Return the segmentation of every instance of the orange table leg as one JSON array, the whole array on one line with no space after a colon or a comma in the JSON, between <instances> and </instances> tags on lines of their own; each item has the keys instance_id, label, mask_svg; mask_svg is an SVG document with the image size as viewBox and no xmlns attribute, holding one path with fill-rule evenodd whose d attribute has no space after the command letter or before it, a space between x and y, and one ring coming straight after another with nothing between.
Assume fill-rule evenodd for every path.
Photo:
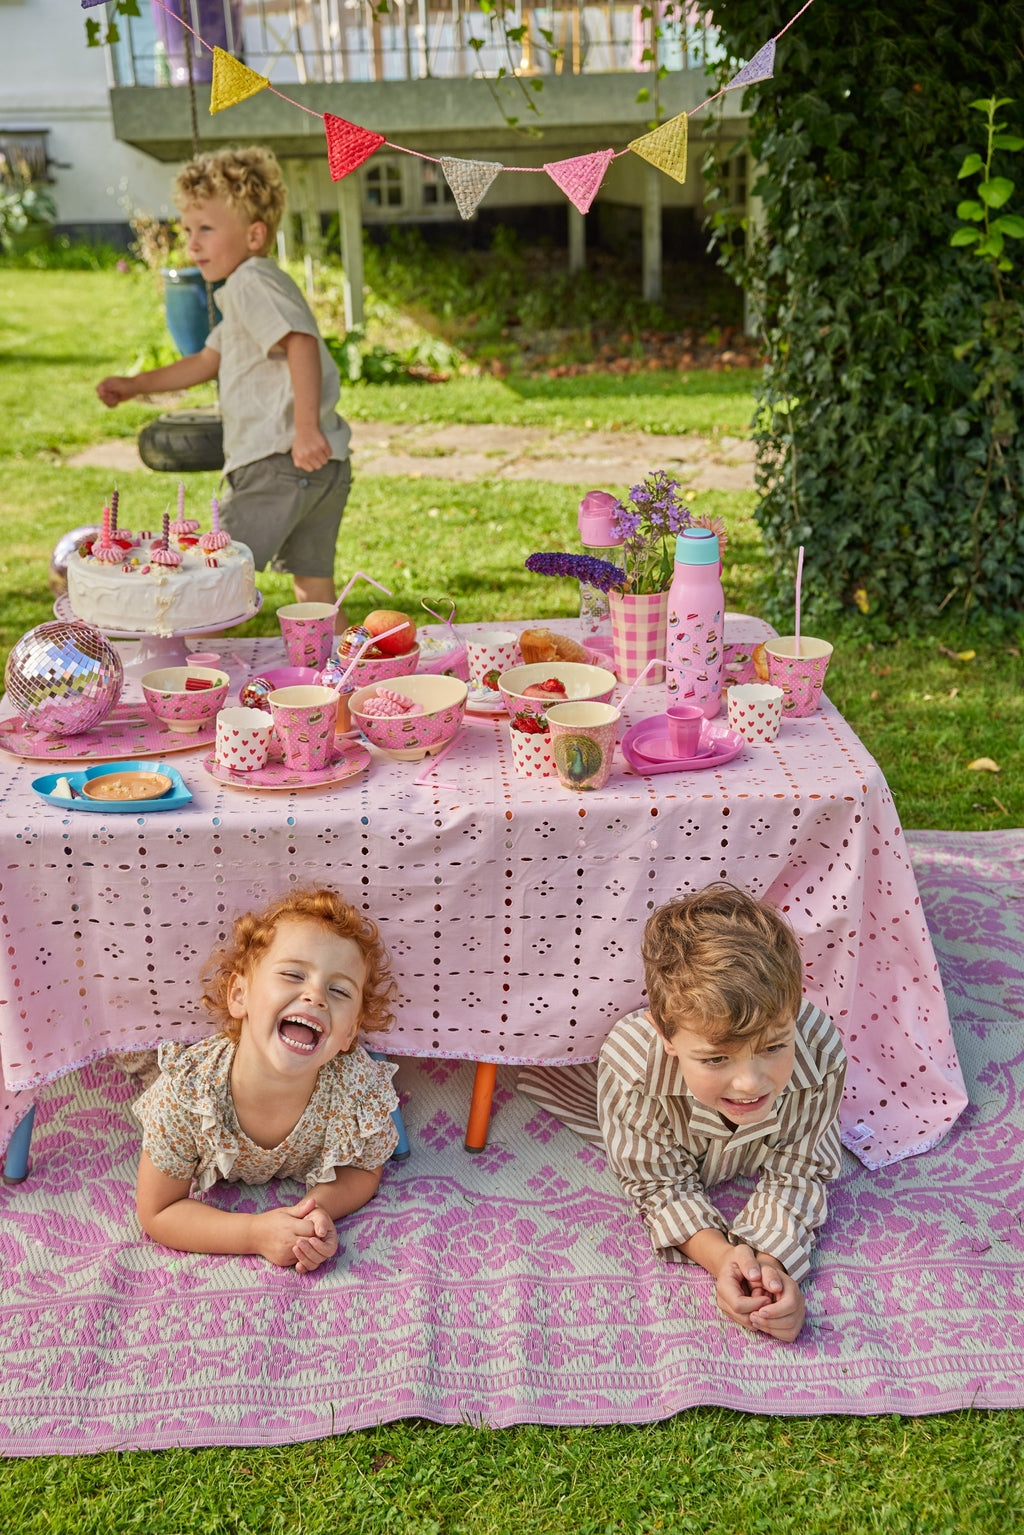
<instances>
[{"instance_id":1,"label":"orange table leg","mask_svg":"<svg viewBox=\"0 0 1024 1535\"><path fill-rule=\"evenodd\" d=\"M480 1152L485 1149L497 1068L496 1064L479 1062L476 1066L473 1091L464 1146L467 1152Z\"/></svg>"}]
</instances>

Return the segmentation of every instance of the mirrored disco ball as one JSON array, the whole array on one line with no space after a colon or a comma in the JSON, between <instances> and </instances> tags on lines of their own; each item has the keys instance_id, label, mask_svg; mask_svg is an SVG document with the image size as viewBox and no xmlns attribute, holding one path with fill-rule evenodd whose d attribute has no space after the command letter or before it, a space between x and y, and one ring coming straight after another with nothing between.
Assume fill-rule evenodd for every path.
<instances>
[{"instance_id":1,"label":"mirrored disco ball","mask_svg":"<svg viewBox=\"0 0 1024 1535\"><path fill-rule=\"evenodd\" d=\"M10 702L32 728L49 734L72 735L88 729L105 718L119 701L123 680L121 659L99 631L81 622L57 621L45 623L27 632L10 651L5 670L5 688Z\"/></svg>"},{"instance_id":2,"label":"mirrored disco ball","mask_svg":"<svg viewBox=\"0 0 1024 1535\"><path fill-rule=\"evenodd\" d=\"M62 535L55 546L50 560L49 571L49 584L51 591L56 598L62 595L67 591L67 563L70 556L80 543L89 538L98 537L102 530L100 526L82 526Z\"/></svg>"}]
</instances>

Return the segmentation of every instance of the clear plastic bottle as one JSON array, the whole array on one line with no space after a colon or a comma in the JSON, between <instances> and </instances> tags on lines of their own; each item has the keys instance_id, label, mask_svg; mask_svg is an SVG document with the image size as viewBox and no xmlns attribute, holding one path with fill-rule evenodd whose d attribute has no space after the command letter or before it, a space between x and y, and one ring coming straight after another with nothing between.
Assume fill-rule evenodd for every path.
<instances>
[{"instance_id":1,"label":"clear plastic bottle","mask_svg":"<svg viewBox=\"0 0 1024 1535\"><path fill-rule=\"evenodd\" d=\"M721 581L721 561L717 535L705 528L686 528L677 538L673 580L669 591L666 667L667 706L688 701L702 706L706 718L714 718L720 710L723 675L725 601Z\"/></svg>"},{"instance_id":2,"label":"clear plastic bottle","mask_svg":"<svg viewBox=\"0 0 1024 1535\"><path fill-rule=\"evenodd\" d=\"M613 519L618 502L609 492L592 491L585 496L579 505L578 524L581 543L585 554L615 564L619 563L618 555L622 540L615 530ZM581 580L580 585L580 620L581 638L585 644L595 638L607 639L609 646L611 634L608 597L606 593Z\"/></svg>"}]
</instances>

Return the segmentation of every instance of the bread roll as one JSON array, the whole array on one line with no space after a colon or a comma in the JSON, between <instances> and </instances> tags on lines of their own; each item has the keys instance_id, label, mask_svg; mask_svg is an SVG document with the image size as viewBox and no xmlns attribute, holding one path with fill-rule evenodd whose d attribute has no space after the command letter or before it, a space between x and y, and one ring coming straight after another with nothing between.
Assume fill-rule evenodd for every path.
<instances>
[{"instance_id":1,"label":"bread roll","mask_svg":"<svg viewBox=\"0 0 1024 1535\"><path fill-rule=\"evenodd\" d=\"M543 628L523 631L520 636L520 647L524 664L530 664L557 660L587 663L589 658L585 646L568 637Z\"/></svg>"}]
</instances>

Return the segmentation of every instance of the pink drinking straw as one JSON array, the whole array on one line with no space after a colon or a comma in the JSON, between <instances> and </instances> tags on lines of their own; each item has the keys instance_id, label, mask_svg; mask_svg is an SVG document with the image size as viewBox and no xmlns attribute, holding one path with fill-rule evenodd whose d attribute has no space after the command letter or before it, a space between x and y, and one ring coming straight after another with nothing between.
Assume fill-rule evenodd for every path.
<instances>
[{"instance_id":1,"label":"pink drinking straw","mask_svg":"<svg viewBox=\"0 0 1024 1535\"><path fill-rule=\"evenodd\" d=\"M443 749L430 759L428 766L421 771L413 780L413 786L425 784L429 778L444 759L452 750L459 740L457 734ZM445 781L437 780L436 787L456 790L458 785Z\"/></svg>"},{"instance_id":2,"label":"pink drinking straw","mask_svg":"<svg viewBox=\"0 0 1024 1535\"><path fill-rule=\"evenodd\" d=\"M637 677L617 705L620 710L623 709L626 703L633 692L650 670L656 666L665 664L664 658L651 658Z\"/></svg>"},{"instance_id":3,"label":"pink drinking straw","mask_svg":"<svg viewBox=\"0 0 1024 1535\"><path fill-rule=\"evenodd\" d=\"M356 571L344 588L334 604L334 612L338 610L357 580L361 579L376 587L387 595L392 595L392 591L364 573Z\"/></svg>"},{"instance_id":4,"label":"pink drinking straw","mask_svg":"<svg viewBox=\"0 0 1024 1535\"><path fill-rule=\"evenodd\" d=\"M804 555L804 546L800 545L798 553L795 598L795 644L794 651L795 657L800 657L801 613L801 596Z\"/></svg>"},{"instance_id":5,"label":"pink drinking straw","mask_svg":"<svg viewBox=\"0 0 1024 1535\"><path fill-rule=\"evenodd\" d=\"M369 636L361 646L337 685L336 691L341 691L366 651L382 639L399 632L407 627L405 621L377 635Z\"/></svg>"}]
</instances>

